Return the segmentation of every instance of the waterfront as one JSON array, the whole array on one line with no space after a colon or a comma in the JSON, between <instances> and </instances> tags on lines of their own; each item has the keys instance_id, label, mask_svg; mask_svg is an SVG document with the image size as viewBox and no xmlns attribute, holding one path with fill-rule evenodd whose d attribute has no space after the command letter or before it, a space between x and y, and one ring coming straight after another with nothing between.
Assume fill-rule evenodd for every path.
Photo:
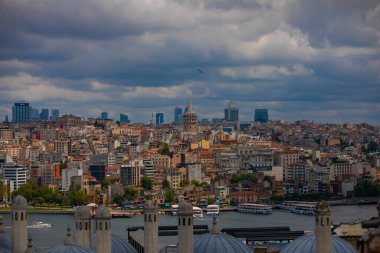
<instances>
[{"instance_id":1,"label":"waterfront","mask_svg":"<svg viewBox=\"0 0 380 253\"><path fill-rule=\"evenodd\" d=\"M314 216L299 215L280 210L276 210L270 215L261 215L247 214L235 212L221 212L219 218L219 226L223 228L250 227L263 227L288 226L293 230L313 231L314 225ZM28 226L34 221L41 221L53 224L53 228L39 229L28 229L31 233L34 242L43 249L62 244L65 237L67 224L71 224L72 229L75 231L74 215L65 214L28 214ZM376 205L355 205L353 206L336 206L332 207L332 218L334 223L349 222L360 220L366 220L371 218L377 216ZM112 219L112 233L127 239L127 232L126 230L128 226L143 226L143 215L138 215L131 218ZM159 225L176 225L176 218L168 214L159 216ZM205 224L210 225L213 220L205 215L203 218L195 219L195 224ZM167 244L171 244L176 243L177 237L160 237L161 241ZM10 226L10 214L3 214L5 226Z\"/></svg>"}]
</instances>

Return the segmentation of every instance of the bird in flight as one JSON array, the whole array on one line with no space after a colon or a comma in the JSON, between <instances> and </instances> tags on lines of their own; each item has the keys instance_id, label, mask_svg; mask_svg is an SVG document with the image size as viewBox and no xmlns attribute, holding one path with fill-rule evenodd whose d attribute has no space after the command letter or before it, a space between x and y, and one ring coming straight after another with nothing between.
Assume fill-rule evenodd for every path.
<instances>
[{"instance_id":1,"label":"bird in flight","mask_svg":"<svg viewBox=\"0 0 380 253\"><path fill-rule=\"evenodd\" d=\"M202 75L204 72L200 69L198 69L198 73L199 71Z\"/></svg>"}]
</instances>

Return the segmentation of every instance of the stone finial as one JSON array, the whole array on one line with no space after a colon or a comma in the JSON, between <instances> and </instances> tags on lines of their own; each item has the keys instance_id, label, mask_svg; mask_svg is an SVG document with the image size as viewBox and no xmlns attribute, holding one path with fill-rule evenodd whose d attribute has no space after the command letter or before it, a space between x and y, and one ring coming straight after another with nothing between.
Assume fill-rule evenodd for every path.
<instances>
[{"instance_id":1,"label":"stone finial","mask_svg":"<svg viewBox=\"0 0 380 253\"><path fill-rule=\"evenodd\" d=\"M28 240L27 249L25 253L35 253L35 249L34 251L33 246L31 235L29 232L28 236Z\"/></svg>"},{"instance_id":2,"label":"stone finial","mask_svg":"<svg viewBox=\"0 0 380 253\"><path fill-rule=\"evenodd\" d=\"M79 206L76 210L75 214L75 218L78 219L91 219L91 211L90 207L86 206Z\"/></svg>"},{"instance_id":3,"label":"stone finial","mask_svg":"<svg viewBox=\"0 0 380 253\"><path fill-rule=\"evenodd\" d=\"M191 204L185 201L184 201L180 202L180 203L178 207L178 215L184 215L186 216L191 215L192 217L193 213L193 208Z\"/></svg>"},{"instance_id":4,"label":"stone finial","mask_svg":"<svg viewBox=\"0 0 380 253\"><path fill-rule=\"evenodd\" d=\"M147 200L144 206L144 210L156 210L157 208L157 207L153 201L154 200Z\"/></svg>"},{"instance_id":5,"label":"stone finial","mask_svg":"<svg viewBox=\"0 0 380 253\"><path fill-rule=\"evenodd\" d=\"M96 211L95 218L96 219L110 219L112 217L110 212L109 208L103 205L99 207L98 207Z\"/></svg>"},{"instance_id":6,"label":"stone finial","mask_svg":"<svg viewBox=\"0 0 380 253\"><path fill-rule=\"evenodd\" d=\"M27 201L23 196L19 195L18 195L12 200L11 209L14 210L26 210L28 206Z\"/></svg>"},{"instance_id":7,"label":"stone finial","mask_svg":"<svg viewBox=\"0 0 380 253\"><path fill-rule=\"evenodd\" d=\"M325 201L323 200L319 202L316 206L316 215L331 215L331 210L329 204Z\"/></svg>"},{"instance_id":8,"label":"stone finial","mask_svg":"<svg viewBox=\"0 0 380 253\"><path fill-rule=\"evenodd\" d=\"M71 231L71 227L70 224L68 224L67 229L67 237L64 242L64 245L74 245L74 241L72 237Z\"/></svg>"},{"instance_id":9,"label":"stone finial","mask_svg":"<svg viewBox=\"0 0 380 253\"><path fill-rule=\"evenodd\" d=\"M217 223L217 218L215 215L213 218L213 224L209 231L211 233L221 233L221 230Z\"/></svg>"},{"instance_id":10,"label":"stone finial","mask_svg":"<svg viewBox=\"0 0 380 253\"><path fill-rule=\"evenodd\" d=\"M6 231L4 227L3 218L3 216L0 216L0 233L6 233Z\"/></svg>"}]
</instances>

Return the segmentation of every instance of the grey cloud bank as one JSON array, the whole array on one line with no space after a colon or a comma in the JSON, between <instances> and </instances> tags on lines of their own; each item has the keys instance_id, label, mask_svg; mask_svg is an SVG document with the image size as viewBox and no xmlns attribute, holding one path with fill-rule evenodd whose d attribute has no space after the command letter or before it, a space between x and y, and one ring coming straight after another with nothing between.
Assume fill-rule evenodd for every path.
<instances>
[{"instance_id":1,"label":"grey cloud bank","mask_svg":"<svg viewBox=\"0 0 380 253\"><path fill-rule=\"evenodd\" d=\"M215 0L193 1L136 0L128 1L113 0L109 1L3 0L0 5L0 119L10 114L12 102L26 100L36 107L58 107L62 112L94 117L103 111L108 111L110 116L116 118L120 112L128 114L133 121L147 122L152 112L165 112L165 121L172 121L174 106L185 106L187 98L191 96L200 118L222 117L223 110L229 99L234 100L240 108L242 119L252 120L254 108L268 107L272 118L293 120L308 119L324 122L366 122L380 126L380 2L367 0L329 1L274 0L226 1ZM198 72L199 67L204 73Z\"/></svg>"}]
</instances>

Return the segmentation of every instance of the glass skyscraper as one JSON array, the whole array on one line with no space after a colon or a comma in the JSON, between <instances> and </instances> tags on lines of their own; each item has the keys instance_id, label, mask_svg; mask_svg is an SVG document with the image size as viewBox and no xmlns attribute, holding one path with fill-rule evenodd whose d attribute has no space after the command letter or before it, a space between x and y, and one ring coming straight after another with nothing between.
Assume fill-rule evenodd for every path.
<instances>
[{"instance_id":1,"label":"glass skyscraper","mask_svg":"<svg viewBox=\"0 0 380 253\"><path fill-rule=\"evenodd\" d=\"M31 108L29 105L29 103L15 103L13 107L12 108L12 122L26 122L30 121L30 118Z\"/></svg>"},{"instance_id":2,"label":"glass skyscraper","mask_svg":"<svg viewBox=\"0 0 380 253\"><path fill-rule=\"evenodd\" d=\"M52 111L51 120L55 121L58 120L59 116L59 110L57 109L52 109Z\"/></svg>"},{"instance_id":3,"label":"glass skyscraper","mask_svg":"<svg viewBox=\"0 0 380 253\"><path fill-rule=\"evenodd\" d=\"M182 108L178 107L175 107L174 112L174 122L175 124L179 124L182 123L182 119L183 117L182 112Z\"/></svg>"},{"instance_id":4,"label":"glass skyscraper","mask_svg":"<svg viewBox=\"0 0 380 253\"><path fill-rule=\"evenodd\" d=\"M254 120L256 122L267 123L269 121L268 110L269 109L255 109L255 113Z\"/></svg>"},{"instance_id":5,"label":"glass skyscraper","mask_svg":"<svg viewBox=\"0 0 380 253\"><path fill-rule=\"evenodd\" d=\"M43 120L49 120L49 109L43 109L41 110L40 119Z\"/></svg>"},{"instance_id":6,"label":"glass skyscraper","mask_svg":"<svg viewBox=\"0 0 380 253\"><path fill-rule=\"evenodd\" d=\"M130 123L130 121L128 115L124 114L120 114L120 123Z\"/></svg>"},{"instance_id":7,"label":"glass skyscraper","mask_svg":"<svg viewBox=\"0 0 380 253\"><path fill-rule=\"evenodd\" d=\"M164 123L164 114L162 113L156 113L156 125L160 125Z\"/></svg>"},{"instance_id":8,"label":"glass skyscraper","mask_svg":"<svg viewBox=\"0 0 380 253\"><path fill-rule=\"evenodd\" d=\"M224 113L225 115L224 120L229 121L239 121L239 110L235 105L235 104L230 101L227 108L225 108Z\"/></svg>"},{"instance_id":9,"label":"glass skyscraper","mask_svg":"<svg viewBox=\"0 0 380 253\"><path fill-rule=\"evenodd\" d=\"M102 112L101 115L101 119L104 120L108 119L108 113L106 112Z\"/></svg>"}]
</instances>

